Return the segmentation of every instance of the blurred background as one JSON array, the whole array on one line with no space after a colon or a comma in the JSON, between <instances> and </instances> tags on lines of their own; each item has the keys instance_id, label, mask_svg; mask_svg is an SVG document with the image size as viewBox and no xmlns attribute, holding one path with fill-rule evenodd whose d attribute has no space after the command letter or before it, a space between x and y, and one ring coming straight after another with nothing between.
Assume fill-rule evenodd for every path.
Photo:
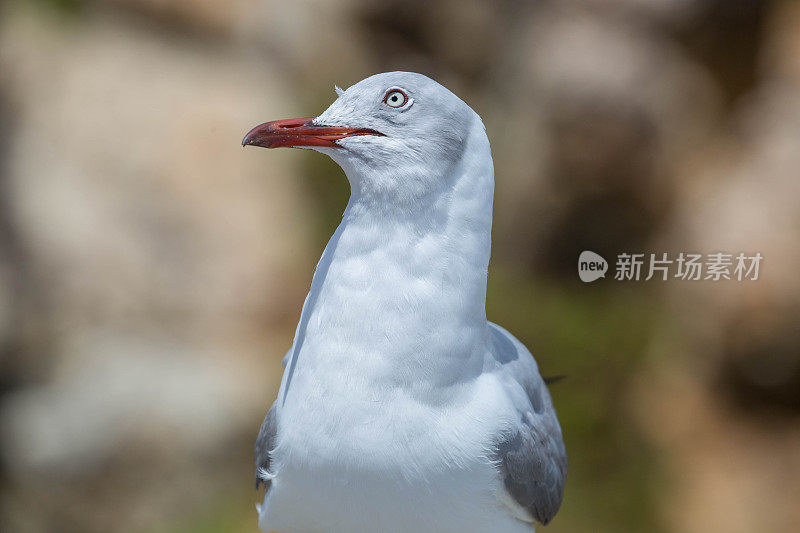
<instances>
[{"instance_id":1,"label":"blurred background","mask_svg":"<svg viewBox=\"0 0 800 533\"><path fill-rule=\"evenodd\" d=\"M463 98L483 116L493 145L497 185L487 313L532 347L544 374L569 376L551 388L572 460L562 509L547 532L800 532L800 3L794 0L394 1L8 0L0 6L0 530L4 532L255 532L252 447L260 422L273 399L314 265L346 204L348 184L337 166L322 155L294 150L241 150L240 139L252 126L266 120L318 114L334 100L333 84L348 86L380 70L413 70L429 74ZM760 252L764 258L757 282L578 281L575 262L583 249L598 252L612 263L619 252Z\"/></svg>"}]
</instances>

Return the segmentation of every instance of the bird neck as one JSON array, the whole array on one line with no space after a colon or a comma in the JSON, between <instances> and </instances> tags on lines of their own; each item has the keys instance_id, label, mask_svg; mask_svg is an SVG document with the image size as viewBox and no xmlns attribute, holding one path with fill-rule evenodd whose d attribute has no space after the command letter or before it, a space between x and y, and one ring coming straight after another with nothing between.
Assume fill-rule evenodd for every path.
<instances>
[{"instance_id":1,"label":"bird neck","mask_svg":"<svg viewBox=\"0 0 800 533\"><path fill-rule=\"evenodd\" d=\"M318 265L296 336L294 357L304 365L323 364L337 372L369 375L372 381L415 382L458 379L465 374L476 374L481 371L487 332L485 307L487 272L490 255L493 189L493 169L487 141L464 160L453 166L448 186L428 201L409 206L403 213L376 207L372 198L353 193L341 223L328 244Z\"/></svg>"}]
</instances>

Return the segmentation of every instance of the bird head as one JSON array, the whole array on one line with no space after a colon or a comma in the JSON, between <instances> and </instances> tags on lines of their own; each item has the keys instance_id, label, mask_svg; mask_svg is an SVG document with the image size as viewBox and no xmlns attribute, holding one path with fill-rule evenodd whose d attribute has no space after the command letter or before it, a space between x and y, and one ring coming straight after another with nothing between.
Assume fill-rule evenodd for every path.
<instances>
[{"instance_id":1,"label":"bird head","mask_svg":"<svg viewBox=\"0 0 800 533\"><path fill-rule=\"evenodd\" d=\"M448 181L460 174L453 169L464 164L466 147L471 137L479 136L481 155L488 154L488 142L481 119L469 106L446 88L424 75L407 72L390 72L371 76L343 91L337 88L338 97L320 116L272 121L256 126L243 139L242 144L269 148L288 147L312 149L327 154L345 170L354 194L395 200L415 201L454 185Z\"/></svg>"}]
</instances>

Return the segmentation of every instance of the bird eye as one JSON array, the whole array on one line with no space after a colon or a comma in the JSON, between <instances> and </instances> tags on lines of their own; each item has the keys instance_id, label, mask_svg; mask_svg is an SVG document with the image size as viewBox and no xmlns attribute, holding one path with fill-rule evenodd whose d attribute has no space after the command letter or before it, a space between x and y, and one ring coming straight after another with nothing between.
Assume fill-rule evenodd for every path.
<instances>
[{"instance_id":1,"label":"bird eye","mask_svg":"<svg viewBox=\"0 0 800 533\"><path fill-rule=\"evenodd\" d=\"M402 91L398 89L393 89L387 93L383 100L388 106L395 108L399 108L403 106L408 102L408 98L406 94Z\"/></svg>"}]
</instances>

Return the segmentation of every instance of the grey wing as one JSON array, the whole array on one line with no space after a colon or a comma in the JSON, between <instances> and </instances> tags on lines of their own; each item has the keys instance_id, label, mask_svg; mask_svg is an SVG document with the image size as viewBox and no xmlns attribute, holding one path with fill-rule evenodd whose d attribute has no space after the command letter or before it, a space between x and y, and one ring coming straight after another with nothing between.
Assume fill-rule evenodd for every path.
<instances>
[{"instance_id":1,"label":"grey wing","mask_svg":"<svg viewBox=\"0 0 800 533\"><path fill-rule=\"evenodd\" d=\"M260 428L255 444L255 483L257 490L262 482L268 491L271 484L271 476L270 472L271 462L271 453L275 446L277 430L277 418L275 405L273 405L268 412Z\"/></svg>"},{"instance_id":2,"label":"grey wing","mask_svg":"<svg viewBox=\"0 0 800 533\"><path fill-rule=\"evenodd\" d=\"M546 525L554 517L562 502L567 468L567 456L559 423L546 385L540 376L532 355L509 333L492 323L495 342L496 360L500 370L520 386L520 391L528 400L517 402L521 421L517 428L499 438L494 447L495 458L508 495L529 514L531 519Z\"/></svg>"},{"instance_id":3,"label":"grey wing","mask_svg":"<svg viewBox=\"0 0 800 533\"><path fill-rule=\"evenodd\" d=\"M531 421L525 423L522 429L498 442L495 447L495 452L506 490L516 503L523 507L532 518L544 525L550 522L562 503L567 464L566 454L559 430L557 437L553 435L554 427Z\"/></svg>"}]
</instances>

